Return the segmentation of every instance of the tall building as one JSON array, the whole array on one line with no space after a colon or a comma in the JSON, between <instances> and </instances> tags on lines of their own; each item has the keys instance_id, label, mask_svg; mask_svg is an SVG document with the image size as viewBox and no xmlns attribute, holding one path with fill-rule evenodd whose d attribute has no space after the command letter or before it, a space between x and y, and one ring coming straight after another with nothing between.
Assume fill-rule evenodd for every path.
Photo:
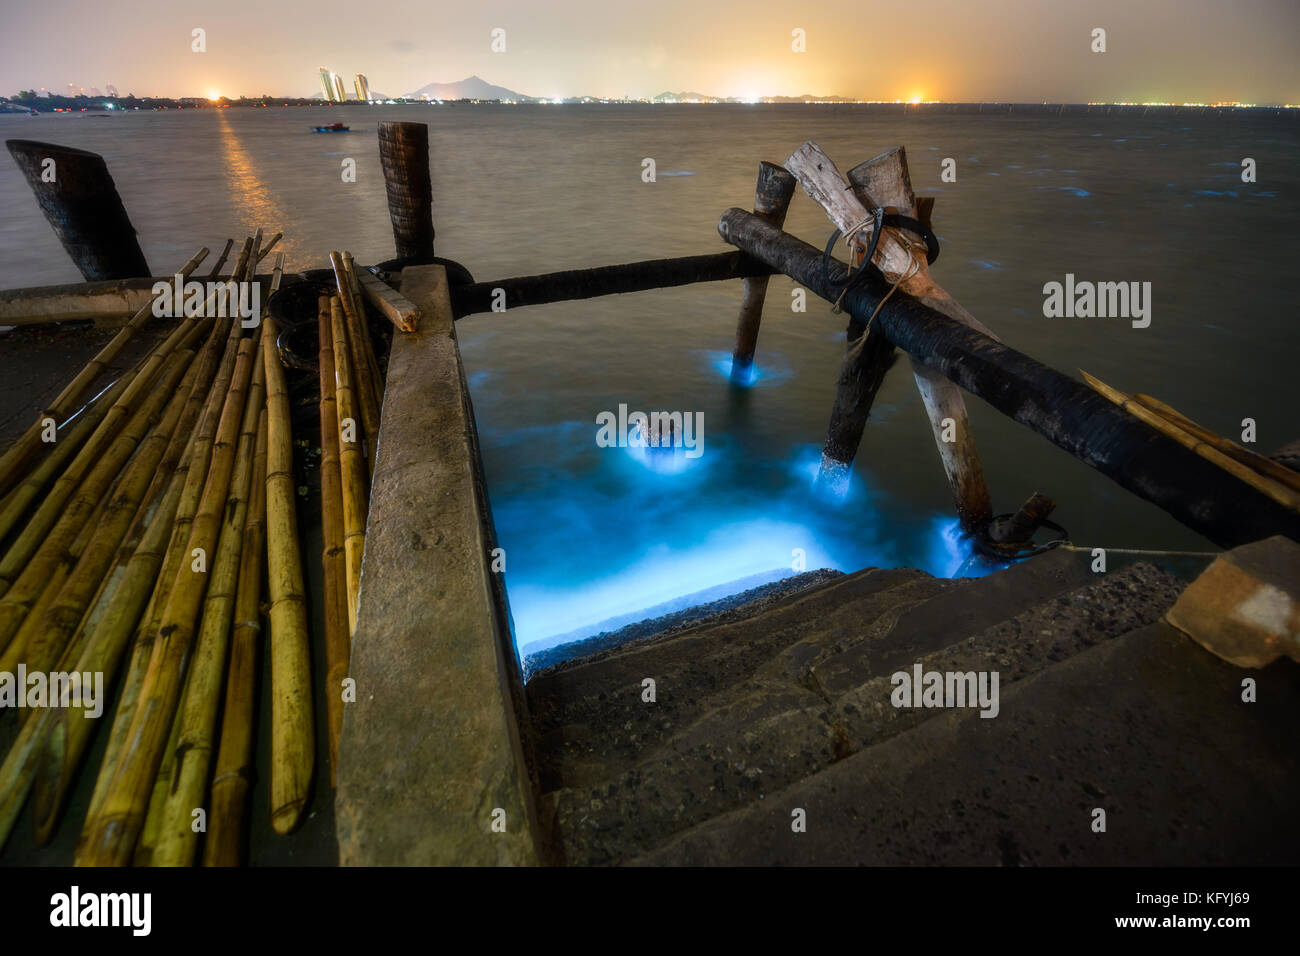
<instances>
[{"instance_id":1,"label":"tall building","mask_svg":"<svg viewBox=\"0 0 1300 956\"><path fill-rule=\"evenodd\" d=\"M333 75L330 71L324 68L319 68L319 75L326 101L335 102L336 96L332 81Z\"/></svg>"},{"instance_id":2,"label":"tall building","mask_svg":"<svg viewBox=\"0 0 1300 956\"><path fill-rule=\"evenodd\" d=\"M335 93L335 99L338 103L346 101L346 88L344 84L344 80L342 76L338 74L331 74Z\"/></svg>"},{"instance_id":3,"label":"tall building","mask_svg":"<svg viewBox=\"0 0 1300 956\"><path fill-rule=\"evenodd\" d=\"M370 90L368 84L368 80L364 73L356 73L354 83L358 100L362 102L368 102L371 98Z\"/></svg>"}]
</instances>

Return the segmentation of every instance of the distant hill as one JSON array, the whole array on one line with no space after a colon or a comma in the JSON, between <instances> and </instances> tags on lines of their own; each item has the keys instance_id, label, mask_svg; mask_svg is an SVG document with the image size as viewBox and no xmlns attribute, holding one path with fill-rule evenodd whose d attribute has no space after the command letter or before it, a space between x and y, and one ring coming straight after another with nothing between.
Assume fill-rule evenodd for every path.
<instances>
[{"instance_id":1,"label":"distant hill","mask_svg":"<svg viewBox=\"0 0 1300 956\"><path fill-rule=\"evenodd\" d=\"M430 83L413 92L405 94L405 98L412 99L453 100L464 99L493 99L523 101L535 98L487 82L475 75L457 82L447 83Z\"/></svg>"}]
</instances>

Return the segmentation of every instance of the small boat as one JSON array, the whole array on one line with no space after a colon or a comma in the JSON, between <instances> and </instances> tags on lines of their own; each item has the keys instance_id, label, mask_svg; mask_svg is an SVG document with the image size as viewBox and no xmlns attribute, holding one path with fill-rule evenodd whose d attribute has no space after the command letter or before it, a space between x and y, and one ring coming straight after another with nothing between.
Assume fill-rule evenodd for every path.
<instances>
[{"instance_id":1,"label":"small boat","mask_svg":"<svg viewBox=\"0 0 1300 956\"><path fill-rule=\"evenodd\" d=\"M349 127L341 123L335 123L327 125L312 127L312 132L322 133L343 132L351 131Z\"/></svg>"}]
</instances>

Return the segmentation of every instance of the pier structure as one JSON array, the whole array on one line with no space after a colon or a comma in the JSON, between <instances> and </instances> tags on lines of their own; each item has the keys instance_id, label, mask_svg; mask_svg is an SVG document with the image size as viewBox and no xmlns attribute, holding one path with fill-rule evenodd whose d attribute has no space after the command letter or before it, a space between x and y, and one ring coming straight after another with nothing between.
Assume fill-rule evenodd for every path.
<instances>
[{"instance_id":1,"label":"pier structure","mask_svg":"<svg viewBox=\"0 0 1300 956\"><path fill-rule=\"evenodd\" d=\"M381 399L358 447L333 453L350 461L364 542L343 561L348 585L346 638L335 643L325 694L348 694L329 722L339 860L347 864L915 862L916 845L899 834L919 804L930 829L944 830L942 805L984 806L985 815L923 852L922 862L1044 862L1050 841L1073 862L1230 862L1230 857L1195 859L1154 839L1096 849L1054 830L1081 799L1048 781L1018 804L1014 787L988 779L1005 766L1027 775L1048 747L1085 778L1099 775L1083 726L1148 768L1086 790L1096 802L1135 808L1153 791L1174 803L1199 781L1211 803L1255 815L1234 849L1264 862L1280 858L1266 827L1294 830L1295 749L1273 724L1275 704L1246 714L1227 705L1238 676L1230 657L1259 662L1240 646L1272 641L1296 659L1295 635L1278 637L1262 617L1245 632L1192 634L1169 621L1183 584L1146 564L1095 577L1067 545L976 581L939 581L906 569L869 569L741 603L654 637L544 669L524 688L455 324L504 296L512 321L522 306L709 281L743 280L730 387L744 387L756 353L767 277L783 273L849 316L845 353L823 449L822 480L843 476L859 452L873 400L898 351L907 353L964 532L993 559L1029 555L1054 503L1036 491L1017 511L995 516L961 394L968 391L1225 549L1262 546L1217 572L1277 587L1300 545L1297 483L1153 412L1158 425L1118 396L1076 381L1003 343L930 278L932 200L913 195L902 147L852 167L846 180L816 144L806 143L782 164L761 163L753 208L724 211L717 232L735 251L476 282L460 264L436 257L427 126L383 122L378 134L397 258L367 270L336 254L329 270L284 277L279 302L298 295L319 321L323 369L325 328L331 329L334 390L322 371L322 430L344 429L367 386ZM150 305L143 261L88 284L0 293L0 322L109 321ZM887 706L897 674L917 666L916 683L950 663L964 675L999 670L1010 684L1002 703L930 714L924 705ZM73 256L97 263L131 228L124 215L96 234L84 206L31 182ZM1177 737L1181 710L1195 702L1196 719L1233 735L1240 774L1213 774L1213 750L1132 746L1135 722L1151 742ZM798 182L847 240L848 264L781 229ZM268 394L285 394L274 372L293 351L272 315L260 335ZM42 450L21 439L0 461L0 494L14 490ZM266 248L260 235L248 239L231 274L253 282ZM1261 772L1270 798L1229 784ZM1295 701L1294 680L1281 678L1276 699ZM32 164L54 146L23 144ZM1122 690L1103 700L1099 689L1119 678ZM642 709L647 678L658 710ZM997 825L992 805L1016 807ZM791 828L799 812L822 822ZM356 522L344 497L347 540ZM838 828L799 841L832 819ZM1131 674L1162 675L1137 688ZM982 723L996 707L1014 716ZM386 359L365 352L388 341ZM1204 823L1194 808L1180 826Z\"/></svg>"}]
</instances>

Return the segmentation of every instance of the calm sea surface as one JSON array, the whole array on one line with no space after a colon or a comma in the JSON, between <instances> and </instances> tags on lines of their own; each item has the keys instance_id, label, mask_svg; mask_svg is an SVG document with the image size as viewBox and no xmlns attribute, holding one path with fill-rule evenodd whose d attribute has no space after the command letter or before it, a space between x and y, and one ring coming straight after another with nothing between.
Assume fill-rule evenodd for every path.
<instances>
[{"instance_id":1,"label":"calm sea surface","mask_svg":"<svg viewBox=\"0 0 1300 956\"><path fill-rule=\"evenodd\" d=\"M390 107L365 110L208 110L109 116L0 116L0 134L86 148L105 155L155 273L172 272L202 243L213 249L258 227L282 230L290 268L320 268L333 247L372 263L394 255L374 134L381 118L430 123L438 253L460 261L482 280L642 259L724 251L715 222L729 206L750 206L758 161L780 161L807 138L818 141L843 170L897 143L907 146L916 192L938 196L934 223L944 246L934 276L1009 344L1068 373L1081 367L1123 390L1151 393L1219 432L1238 436L1242 418L1256 419L1261 452L1300 436L1298 206L1300 162L1296 122L1185 117L880 115L846 107ZM808 568L912 565L951 575L962 562L947 486L907 364L895 366L876 401L846 501L823 500L812 487L842 353L844 319L812 296L803 315L790 311L792 282L772 280L753 388L736 392L726 383L740 284L705 285L469 317L457 325L470 382L520 646L747 576L791 567L794 549L804 549ZM1074 541L1087 546L1202 549L1203 539L972 397L967 399L996 511L1011 511L1034 490L1052 496ZM0 283L5 287L80 281L7 154L0 162ZM596 415L619 407L704 413L704 455L670 474L655 470L628 450L596 447ZM1152 325L1139 331L1122 319L1044 319L1042 286L1069 273L1086 280L1149 281L1153 288ZM785 228L820 247L831 229L821 210L799 192ZM306 127L339 118L353 125L351 135L311 135ZM1241 183L1241 158L1257 160L1258 183ZM939 182L944 157L957 159L957 182ZM656 159L658 182L641 181L642 158ZM340 163L356 160L357 182L341 183Z\"/></svg>"}]
</instances>

